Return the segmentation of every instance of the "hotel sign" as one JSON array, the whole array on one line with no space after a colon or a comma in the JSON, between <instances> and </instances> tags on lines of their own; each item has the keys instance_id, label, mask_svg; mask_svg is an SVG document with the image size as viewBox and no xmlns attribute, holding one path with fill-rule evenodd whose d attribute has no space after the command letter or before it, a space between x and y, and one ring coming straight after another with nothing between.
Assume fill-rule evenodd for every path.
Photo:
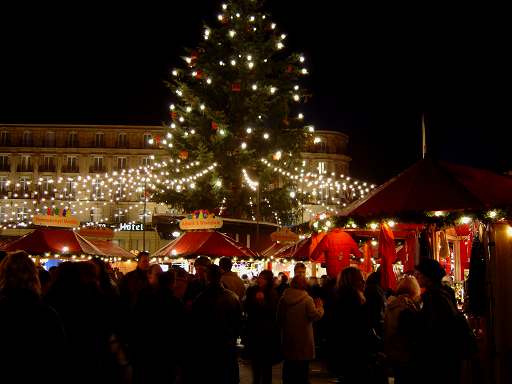
<instances>
[{"instance_id":1,"label":"hotel sign","mask_svg":"<svg viewBox=\"0 0 512 384\"><path fill-rule=\"evenodd\" d=\"M125 223L120 223L118 230L121 231L144 231L144 226L143 224Z\"/></svg>"},{"instance_id":2,"label":"hotel sign","mask_svg":"<svg viewBox=\"0 0 512 384\"><path fill-rule=\"evenodd\" d=\"M32 221L34 225L44 226L51 227L60 227L73 228L81 226L78 218L71 216L42 215L37 215L33 217Z\"/></svg>"}]
</instances>

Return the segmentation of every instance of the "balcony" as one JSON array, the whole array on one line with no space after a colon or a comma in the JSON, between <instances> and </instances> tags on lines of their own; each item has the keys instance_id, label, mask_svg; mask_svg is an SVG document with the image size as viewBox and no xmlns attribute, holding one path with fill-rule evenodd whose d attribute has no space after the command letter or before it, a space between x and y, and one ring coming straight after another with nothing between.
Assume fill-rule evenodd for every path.
<instances>
[{"instance_id":1,"label":"balcony","mask_svg":"<svg viewBox=\"0 0 512 384\"><path fill-rule=\"evenodd\" d=\"M0 172L10 172L11 170L11 165L9 164L1 164L0 167Z\"/></svg>"},{"instance_id":2,"label":"balcony","mask_svg":"<svg viewBox=\"0 0 512 384\"><path fill-rule=\"evenodd\" d=\"M51 198L56 196L56 192L52 189L54 188L47 188L41 187L39 188L38 189L38 194L37 194L39 198L47 198L45 199Z\"/></svg>"},{"instance_id":3,"label":"balcony","mask_svg":"<svg viewBox=\"0 0 512 384\"><path fill-rule=\"evenodd\" d=\"M106 167L104 166L91 166L89 169L89 173L105 173L106 171Z\"/></svg>"},{"instance_id":4,"label":"balcony","mask_svg":"<svg viewBox=\"0 0 512 384\"><path fill-rule=\"evenodd\" d=\"M62 173L79 173L79 167L77 166L71 167L67 166L63 166L61 170Z\"/></svg>"},{"instance_id":5,"label":"balcony","mask_svg":"<svg viewBox=\"0 0 512 384\"><path fill-rule=\"evenodd\" d=\"M33 172L34 170L34 168L32 164L27 164L29 165L23 164L17 166L17 172Z\"/></svg>"},{"instance_id":6,"label":"balcony","mask_svg":"<svg viewBox=\"0 0 512 384\"><path fill-rule=\"evenodd\" d=\"M66 142L66 147L69 148L77 148L79 147L77 139L67 139Z\"/></svg>"},{"instance_id":7,"label":"balcony","mask_svg":"<svg viewBox=\"0 0 512 384\"><path fill-rule=\"evenodd\" d=\"M45 165L40 165L38 169L39 172L56 172L56 168L54 164L47 164Z\"/></svg>"}]
</instances>

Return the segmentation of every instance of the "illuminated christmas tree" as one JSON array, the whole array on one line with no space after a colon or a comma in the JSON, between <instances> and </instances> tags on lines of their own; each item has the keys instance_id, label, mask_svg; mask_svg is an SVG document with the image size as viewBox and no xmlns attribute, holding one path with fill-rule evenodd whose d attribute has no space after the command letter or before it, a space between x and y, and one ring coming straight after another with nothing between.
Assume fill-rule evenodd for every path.
<instances>
[{"instance_id":1,"label":"illuminated christmas tree","mask_svg":"<svg viewBox=\"0 0 512 384\"><path fill-rule=\"evenodd\" d=\"M289 221L296 199L291 199L293 178L281 176L283 172L297 170L301 148L307 135L311 135L312 128L304 127L303 116L297 108L306 96L305 90L300 87L299 80L308 73L303 55L286 53L286 36L262 9L263 0L231 0L222 5L220 11L212 25L205 25L202 38L196 48L186 50L183 66L172 70L168 85L172 92L172 102L170 109L169 129L166 137L159 139L159 145L168 148L173 162L167 165L169 180L175 180L153 197L188 212L202 207L231 217L256 218L256 206L259 200L261 219L279 218ZM201 171L210 166L207 173ZM275 167L285 171L276 172Z\"/></svg>"}]
</instances>

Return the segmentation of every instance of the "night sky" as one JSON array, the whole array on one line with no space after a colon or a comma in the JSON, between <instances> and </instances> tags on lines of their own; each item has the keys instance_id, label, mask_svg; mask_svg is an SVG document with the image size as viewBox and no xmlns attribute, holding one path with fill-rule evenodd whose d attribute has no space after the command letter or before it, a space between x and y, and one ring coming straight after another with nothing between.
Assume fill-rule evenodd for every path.
<instances>
[{"instance_id":1,"label":"night sky","mask_svg":"<svg viewBox=\"0 0 512 384\"><path fill-rule=\"evenodd\" d=\"M279 28L288 35L288 48L305 53L311 74L306 84L314 95L305 106L306 118L319 129L339 130L350 135L349 155L353 158L351 169L353 175L379 184L417 161L421 155L421 113L426 115L429 152L437 158L503 171L512 170L510 61L504 24L497 20L497 12L487 15L480 9L458 9L452 12L445 9L374 9L354 9L341 3L335 10L333 1L314 1L299 5L293 0L269 0L267 4ZM39 8L4 10L1 26L0 83L0 123L36 123L159 124L167 118L168 92L163 83L172 67L182 63L183 47L195 45L202 37L202 20L212 21L220 8L220 2L204 0L153 5L128 5L128 1L111 8L87 2L73 2L74 8L45 4Z\"/></svg>"}]
</instances>

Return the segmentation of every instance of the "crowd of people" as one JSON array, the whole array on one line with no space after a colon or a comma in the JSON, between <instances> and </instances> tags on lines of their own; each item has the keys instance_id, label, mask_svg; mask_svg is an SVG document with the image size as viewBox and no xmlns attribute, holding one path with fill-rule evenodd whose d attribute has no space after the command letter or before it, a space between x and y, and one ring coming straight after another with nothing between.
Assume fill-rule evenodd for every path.
<instances>
[{"instance_id":1,"label":"crowd of people","mask_svg":"<svg viewBox=\"0 0 512 384\"><path fill-rule=\"evenodd\" d=\"M26 253L21 251L4 255L0 265L0 328L3 334L0 361L1 376L14 378L12 382L21 383L37 381L59 383L240 383L239 356L250 361L254 384L272 383L272 367L282 362L282 382L300 384L309 382L309 363L316 358L324 362L333 382L352 383L387 383L388 376L395 377L395 383L459 383L461 363L475 352L475 343L465 318L458 310L453 292L441 282L445 272L436 260L422 259L414 273L400 279L396 292L383 291L378 271L365 278L359 269L351 267L342 270L335 281L326 277L307 279L305 264L296 263L291 281L285 273L275 276L271 270L262 270L254 281L240 278L232 269L231 259L223 257L217 266L208 258L199 256L194 263L196 275L191 275L181 268L173 267L164 273L158 264L150 265L148 253L139 253L137 269L121 277L99 258L84 262L65 262L48 272L36 266Z\"/></svg>"}]
</instances>

